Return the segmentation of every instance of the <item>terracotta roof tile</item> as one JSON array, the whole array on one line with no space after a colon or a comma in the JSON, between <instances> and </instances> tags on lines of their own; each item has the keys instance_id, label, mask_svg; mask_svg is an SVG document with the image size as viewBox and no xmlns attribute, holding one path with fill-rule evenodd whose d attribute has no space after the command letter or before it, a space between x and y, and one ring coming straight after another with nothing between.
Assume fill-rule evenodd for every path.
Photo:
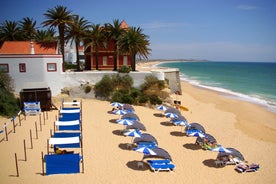
<instances>
[{"instance_id":1,"label":"terracotta roof tile","mask_svg":"<svg viewBox=\"0 0 276 184\"><path fill-rule=\"evenodd\" d=\"M2 45L0 49L0 54L30 54L31 42L29 41L5 41ZM57 44L56 42L48 43L37 42L33 42L35 54L57 54Z\"/></svg>"}]
</instances>

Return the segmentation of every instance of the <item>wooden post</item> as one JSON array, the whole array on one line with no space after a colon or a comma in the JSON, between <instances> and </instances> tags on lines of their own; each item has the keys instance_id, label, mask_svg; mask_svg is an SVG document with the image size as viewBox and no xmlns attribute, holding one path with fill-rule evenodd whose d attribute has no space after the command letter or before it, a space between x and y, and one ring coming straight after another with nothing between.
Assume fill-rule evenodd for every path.
<instances>
[{"instance_id":1,"label":"wooden post","mask_svg":"<svg viewBox=\"0 0 276 184\"><path fill-rule=\"evenodd\" d=\"M43 122L45 126L45 112L43 110Z\"/></svg>"},{"instance_id":2,"label":"wooden post","mask_svg":"<svg viewBox=\"0 0 276 184\"><path fill-rule=\"evenodd\" d=\"M32 134L31 129L30 130L30 137L31 149L33 149Z\"/></svg>"},{"instance_id":3,"label":"wooden post","mask_svg":"<svg viewBox=\"0 0 276 184\"><path fill-rule=\"evenodd\" d=\"M19 126L21 126L21 119L20 118L21 110L20 110L17 115L19 120Z\"/></svg>"},{"instance_id":4,"label":"wooden post","mask_svg":"<svg viewBox=\"0 0 276 184\"><path fill-rule=\"evenodd\" d=\"M19 124L20 127L21 125L20 113L18 116Z\"/></svg>"},{"instance_id":5,"label":"wooden post","mask_svg":"<svg viewBox=\"0 0 276 184\"><path fill-rule=\"evenodd\" d=\"M35 127L36 135L36 139L38 139L37 124L37 122L35 122Z\"/></svg>"},{"instance_id":6,"label":"wooden post","mask_svg":"<svg viewBox=\"0 0 276 184\"><path fill-rule=\"evenodd\" d=\"M46 111L46 120L48 120L48 111Z\"/></svg>"},{"instance_id":7,"label":"wooden post","mask_svg":"<svg viewBox=\"0 0 276 184\"><path fill-rule=\"evenodd\" d=\"M44 170L44 159L43 152L41 152L42 164L42 175L46 174L45 173Z\"/></svg>"},{"instance_id":8,"label":"wooden post","mask_svg":"<svg viewBox=\"0 0 276 184\"><path fill-rule=\"evenodd\" d=\"M47 139L47 154L49 154L49 139Z\"/></svg>"},{"instance_id":9,"label":"wooden post","mask_svg":"<svg viewBox=\"0 0 276 184\"><path fill-rule=\"evenodd\" d=\"M23 142L24 146L24 151L25 161L27 161L27 157L26 148L26 143L24 138Z\"/></svg>"},{"instance_id":10,"label":"wooden post","mask_svg":"<svg viewBox=\"0 0 276 184\"><path fill-rule=\"evenodd\" d=\"M15 158L16 170L16 174L17 172L16 176L19 177L19 173L18 164L17 154L15 152Z\"/></svg>"},{"instance_id":11,"label":"wooden post","mask_svg":"<svg viewBox=\"0 0 276 184\"><path fill-rule=\"evenodd\" d=\"M57 122L57 115L55 115L55 118Z\"/></svg>"},{"instance_id":12,"label":"wooden post","mask_svg":"<svg viewBox=\"0 0 276 184\"><path fill-rule=\"evenodd\" d=\"M42 127L41 118L41 114L39 114L40 127L40 131L42 131Z\"/></svg>"},{"instance_id":13,"label":"wooden post","mask_svg":"<svg viewBox=\"0 0 276 184\"><path fill-rule=\"evenodd\" d=\"M8 135L7 128L7 124L5 123L4 125L5 129L6 141L8 141Z\"/></svg>"},{"instance_id":14,"label":"wooden post","mask_svg":"<svg viewBox=\"0 0 276 184\"><path fill-rule=\"evenodd\" d=\"M13 130L15 134L16 130L15 132L15 127L14 116L11 121L12 121L13 125Z\"/></svg>"}]
</instances>

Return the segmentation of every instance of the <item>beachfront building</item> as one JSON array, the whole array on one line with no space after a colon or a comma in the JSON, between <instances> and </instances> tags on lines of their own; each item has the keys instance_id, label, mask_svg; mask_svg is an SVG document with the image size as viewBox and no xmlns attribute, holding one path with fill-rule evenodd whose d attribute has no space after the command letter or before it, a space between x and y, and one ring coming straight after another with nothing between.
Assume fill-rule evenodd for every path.
<instances>
[{"instance_id":1,"label":"beachfront building","mask_svg":"<svg viewBox=\"0 0 276 184\"><path fill-rule=\"evenodd\" d=\"M99 45L98 52L98 64L99 70L113 70L114 68L114 40L109 40L103 45ZM90 46L85 50L85 65L87 70L95 70L96 68L96 49ZM129 54L118 54L117 57L117 66L118 70L121 66L131 66L131 59ZM123 20L120 26L123 29L127 29L128 27L127 23Z\"/></svg>"},{"instance_id":2,"label":"beachfront building","mask_svg":"<svg viewBox=\"0 0 276 184\"><path fill-rule=\"evenodd\" d=\"M0 71L8 73L12 77L14 84L15 91L18 92L24 88L30 88L33 86L40 88L49 87L48 81L54 81L59 77L62 72L62 55L58 54L58 47L57 42L47 43L43 43L28 41L5 41L0 48Z\"/></svg>"}]
</instances>

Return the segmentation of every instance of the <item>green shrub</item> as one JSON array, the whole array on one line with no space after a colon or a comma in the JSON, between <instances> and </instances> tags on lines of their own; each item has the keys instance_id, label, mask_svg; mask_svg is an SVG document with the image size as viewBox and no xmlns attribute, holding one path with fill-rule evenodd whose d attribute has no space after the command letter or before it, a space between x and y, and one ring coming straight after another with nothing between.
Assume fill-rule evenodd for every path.
<instances>
[{"instance_id":1,"label":"green shrub","mask_svg":"<svg viewBox=\"0 0 276 184\"><path fill-rule=\"evenodd\" d=\"M165 82L160 80L158 80L158 78L152 75L147 76L145 78L145 82L140 86L142 91L144 91L151 88L151 87L156 86L160 89L158 90L161 90L165 88Z\"/></svg>"},{"instance_id":2,"label":"green shrub","mask_svg":"<svg viewBox=\"0 0 276 184\"><path fill-rule=\"evenodd\" d=\"M158 104L162 104L162 101L159 97L155 95L151 95L149 98L151 104L154 105Z\"/></svg>"},{"instance_id":3,"label":"green shrub","mask_svg":"<svg viewBox=\"0 0 276 184\"><path fill-rule=\"evenodd\" d=\"M118 72L121 73L129 73L131 70L132 69L128 66L121 66L120 68L119 66Z\"/></svg>"},{"instance_id":4,"label":"green shrub","mask_svg":"<svg viewBox=\"0 0 276 184\"><path fill-rule=\"evenodd\" d=\"M84 90L84 91L86 94L89 93L92 89L93 88L89 85L85 85Z\"/></svg>"},{"instance_id":5,"label":"green shrub","mask_svg":"<svg viewBox=\"0 0 276 184\"><path fill-rule=\"evenodd\" d=\"M114 88L114 84L110 77L111 76L105 75L104 75L102 79L102 80L95 84L94 90L95 92L95 96L98 97L102 97L106 99L108 99L112 93Z\"/></svg>"},{"instance_id":6,"label":"green shrub","mask_svg":"<svg viewBox=\"0 0 276 184\"><path fill-rule=\"evenodd\" d=\"M145 95L142 95L138 97L138 102L139 104L143 104L147 102L148 102L149 98L149 97Z\"/></svg>"},{"instance_id":7,"label":"green shrub","mask_svg":"<svg viewBox=\"0 0 276 184\"><path fill-rule=\"evenodd\" d=\"M19 99L15 98L14 94L12 92L12 86L13 82L10 76L6 73L4 73L0 72L0 115L3 116L7 117L11 117L19 112L20 109L19 104Z\"/></svg>"}]
</instances>

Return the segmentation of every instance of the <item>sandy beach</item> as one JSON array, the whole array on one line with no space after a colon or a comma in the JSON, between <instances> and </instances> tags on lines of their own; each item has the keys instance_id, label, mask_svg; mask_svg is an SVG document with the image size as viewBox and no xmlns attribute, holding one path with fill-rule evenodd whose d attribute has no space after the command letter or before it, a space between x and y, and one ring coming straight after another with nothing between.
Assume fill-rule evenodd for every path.
<instances>
[{"instance_id":1,"label":"sandy beach","mask_svg":"<svg viewBox=\"0 0 276 184\"><path fill-rule=\"evenodd\" d=\"M0 118L0 127L6 122L10 122L8 126L8 141L5 140L5 133L0 133L0 176L2 184L17 183L70 183L186 183L276 183L276 113L269 112L264 108L256 105L226 97L222 94L193 86L182 81L182 95L173 95L173 98L179 100L190 111L183 111L182 115L186 117L189 123L197 122L203 125L208 133L214 136L221 145L238 149L249 163L260 163L260 171L242 174L235 171L233 165L220 168L215 167L214 161L218 153L203 150L195 145L196 137L186 137L183 132L183 127L177 126L171 126L167 124L168 118L154 116L159 110L134 105L136 113L147 129L146 133L153 135L158 141L160 147L168 151L176 167L174 172L152 172L145 164L143 168L137 168L137 164L143 157L142 153L126 149L126 144L131 142L132 138L123 136L118 133L124 126L116 124L111 120L118 119L118 115L108 113L112 108L109 102L92 99L77 99L82 101L83 147L84 173L42 176L42 153L47 153L47 141L50 137L50 133L58 111L54 110L44 114L45 122L42 113L40 122L39 116L27 116L26 120L21 115L21 126L19 126L19 119L15 118L16 128L14 133L12 124L9 119ZM149 70L152 65L159 62L137 64L137 70ZM18 158L19 177L16 176L15 152ZM56 98L53 102L58 108L61 104L61 98ZM24 149L24 139L26 144L27 161L25 160ZM38 128L38 134L36 139L35 126L36 121ZM73 101L70 97L64 96L65 101ZM31 150L30 129L32 136L33 147Z\"/></svg>"}]
</instances>

